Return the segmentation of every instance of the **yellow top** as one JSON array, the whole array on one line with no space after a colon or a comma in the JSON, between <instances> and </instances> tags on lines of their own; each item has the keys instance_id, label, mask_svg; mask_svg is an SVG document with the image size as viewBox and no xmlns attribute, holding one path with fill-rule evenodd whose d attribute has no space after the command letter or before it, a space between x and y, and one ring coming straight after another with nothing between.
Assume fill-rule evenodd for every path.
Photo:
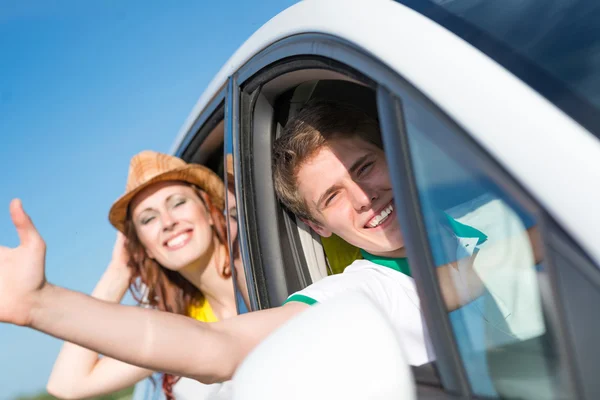
<instances>
[{"instance_id":1,"label":"yellow top","mask_svg":"<svg viewBox=\"0 0 600 400\"><path fill-rule=\"evenodd\" d=\"M358 248L352 245L335 235L331 235L330 237L321 237L321 241L330 266L332 274L337 274L343 272L345 268L357 259L363 258Z\"/></svg>"},{"instance_id":2,"label":"yellow top","mask_svg":"<svg viewBox=\"0 0 600 400\"><path fill-rule=\"evenodd\" d=\"M198 304L199 305L191 305L189 309L188 315L193 318L199 321L206 322L217 322L218 320L214 314L212 308L206 298L202 298Z\"/></svg>"}]
</instances>

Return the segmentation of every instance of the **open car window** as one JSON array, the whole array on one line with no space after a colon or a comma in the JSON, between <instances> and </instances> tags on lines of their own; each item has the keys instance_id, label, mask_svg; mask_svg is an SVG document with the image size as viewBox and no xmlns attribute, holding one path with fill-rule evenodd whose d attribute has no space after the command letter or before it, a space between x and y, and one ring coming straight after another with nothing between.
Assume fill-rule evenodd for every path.
<instances>
[{"instance_id":1,"label":"open car window","mask_svg":"<svg viewBox=\"0 0 600 400\"><path fill-rule=\"evenodd\" d=\"M298 111L310 101L319 100L328 100L341 101L359 108L376 119L377 115L374 90L360 84L343 80L321 79L305 81L282 94L277 101L276 119L283 125L297 115ZM355 260L363 257L358 248L348 243L334 234L329 237L320 237L300 220L294 217L304 255L312 282L322 279L326 276L340 273Z\"/></svg>"}]
</instances>

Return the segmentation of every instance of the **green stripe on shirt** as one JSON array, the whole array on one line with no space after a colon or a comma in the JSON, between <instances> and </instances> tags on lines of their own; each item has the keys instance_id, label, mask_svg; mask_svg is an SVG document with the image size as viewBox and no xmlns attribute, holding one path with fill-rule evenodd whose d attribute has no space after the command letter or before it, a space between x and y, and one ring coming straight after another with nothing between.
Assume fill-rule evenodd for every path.
<instances>
[{"instance_id":1,"label":"green stripe on shirt","mask_svg":"<svg viewBox=\"0 0 600 400\"><path fill-rule=\"evenodd\" d=\"M299 294L293 294L292 296L288 297L288 299L282 304L284 305L290 302L299 302L304 303L310 306L314 305L314 304L318 303L318 301L305 295Z\"/></svg>"},{"instance_id":2,"label":"green stripe on shirt","mask_svg":"<svg viewBox=\"0 0 600 400\"><path fill-rule=\"evenodd\" d=\"M374 255L367 252L361 249L361 253L364 259L384 267L390 268L410 277L411 273L407 258L392 258Z\"/></svg>"}]
</instances>

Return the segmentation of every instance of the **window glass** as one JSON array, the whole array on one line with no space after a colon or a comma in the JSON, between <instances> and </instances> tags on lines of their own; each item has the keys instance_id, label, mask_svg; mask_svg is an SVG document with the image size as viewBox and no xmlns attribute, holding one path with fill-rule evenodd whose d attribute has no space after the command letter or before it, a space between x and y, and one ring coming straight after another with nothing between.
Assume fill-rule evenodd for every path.
<instances>
[{"instance_id":1,"label":"window glass","mask_svg":"<svg viewBox=\"0 0 600 400\"><path fill-rule=\"evenodd\" d=\"M545 287L544 254L539 240L535 216L514 198L497 186L481 168L471 151L462 147L448 126L418 103L408 99L403 102L405 109L405 120L411 156L420 202L441 291L449 311L449 317L464 366L474 393L481 396L512 398L536 398L547 399L564 398L563 387L559 379L563 366L557 353L552 330L547 321L550 316L543 305L541 293L547 293Z\"/></svg>"},{"instance_id":2,"label":"window glass","mask_svg":"<svg viewBox=\"0 0 600 400\"><path fill-rule=\"evenodd\" d=\"M230 248L230 260L231 268L234 279L234 288L238 310L238 314L248 313L250 308L248 288L246 280L246 276L242 260L240 245L237 200L235 190L235 185L234 160L231 133L231 130L226 130L225 137L224 152L225 156L223 176L225 185L226 213L229 246Z\"/></svg>"},{"instance_id":3,"label":"window glass","mask_svg":"<svg viewBox=\"0 0 600 400\"><path fill-rule=\"evenodd\" d=\"M234 186L233 159L232 154L228 153L225 160L226 174L225 178L226 188L226 214L227 220L230 251L230 261L234 279L234 285L239 315L249 311L248 298L248 289L245 278L245 273L241 257L239 235L238 236L239 229L237 213L237 203Z\"/></svg>"}]
</instances>

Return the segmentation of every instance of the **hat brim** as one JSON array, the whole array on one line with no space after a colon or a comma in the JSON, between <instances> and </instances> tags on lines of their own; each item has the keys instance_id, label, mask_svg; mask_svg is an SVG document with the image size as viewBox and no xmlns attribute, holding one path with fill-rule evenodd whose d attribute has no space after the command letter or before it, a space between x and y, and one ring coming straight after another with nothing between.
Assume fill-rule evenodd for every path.
<instances>
[{"instance_id":1,"label":"hat brim","mask_svg":"<svg viewBox=\"0 0 600 400\"><path fill-rule=\"evenodd\" d=\"M127 218L129 205L131 201L136 195L149 186L158 182L171 181L181 181L194 184L207 193L213 205L222 211L225 207L224 200L224 184L220 177L211 170L201 165L195 164L190 164L170 170L156 176L117 199L109 211L109 220L113 226L125 234L125 222Z\"/></svg>"}]
</instances>

